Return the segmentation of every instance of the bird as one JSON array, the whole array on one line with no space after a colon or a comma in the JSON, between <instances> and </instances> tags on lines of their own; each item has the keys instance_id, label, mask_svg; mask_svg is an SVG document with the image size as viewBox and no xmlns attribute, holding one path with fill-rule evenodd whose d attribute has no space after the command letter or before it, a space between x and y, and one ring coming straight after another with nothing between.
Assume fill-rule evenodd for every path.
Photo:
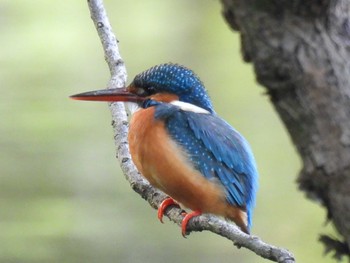
<instances>
[{"instance_id":1,"label":"bird","mask_svg":"<svg viewBox=\"0 0 350 263\"><path fill-rule=\"evenodd\" d=\"M182 235L186 237L187 225L190 219L203 213L207 213L221 216L235 223L243 232L250 234L258 184L258 173L254 155L248 142L241 134L224 120L215 112L207 91L199 77L187 67L173 63L167 63L154 66L137 75L127 87L112 89L97 90L73 95L71 99L92 101L125 102L129 105L131 116L128 135L128 139L132 160L142 175L156 188L170 196L162 202L158 209L158 218L162 222L164 211L171 205L177 205L193 211L185 214L181 226Z\"/></svg>"}]
</instances>

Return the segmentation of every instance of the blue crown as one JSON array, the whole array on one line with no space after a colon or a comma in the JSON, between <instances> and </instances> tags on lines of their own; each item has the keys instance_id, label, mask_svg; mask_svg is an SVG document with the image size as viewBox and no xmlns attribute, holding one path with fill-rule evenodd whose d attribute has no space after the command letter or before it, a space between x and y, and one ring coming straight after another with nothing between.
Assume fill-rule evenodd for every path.
<instances>
[{"instance_id":1,"label":"blue crown","mask_svg":"<svg viewBox=\"0 0 350 263\"><path fill-rule=\"evenodd\" d=\"M134 85L138 87L151 88L156 92L166 92L176 94L179 98L180 101L190 103L207 110L210 112L214 112L209 96L203 84L193 71L183 66L176 64L167 63L155 66L137 75L133 81Z\"/></svg>"}]
</instances>

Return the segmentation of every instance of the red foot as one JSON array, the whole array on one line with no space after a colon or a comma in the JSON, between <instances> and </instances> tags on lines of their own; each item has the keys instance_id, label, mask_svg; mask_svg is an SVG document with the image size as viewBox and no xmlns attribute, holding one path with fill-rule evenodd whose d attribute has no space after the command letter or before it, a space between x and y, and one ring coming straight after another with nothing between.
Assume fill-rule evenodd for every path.
<instances>
[{"instance_id":1,"label":"red foot","mask_svg":"<svg viewBox=\"0 0 350 263\"><path fill-rule=\"evenodd\" d=\"M158 219L159 219L162 224L163 222L163 218L165 210L170 206L173 205L179 206L179 204L175 202L172 198L169 197L163 200L158 208Z\"/></svg>"},{"instance_id":2,"label":"red foot","mask_svg":"<svg viewBox=\"0 0 350 263\"><path fill-rule=\"evenodd\" d=\"M185 215L184 220L183 218L181 228L183 237L186 237L186 231L187 225L190 219L194 217L198 216L202 214L202 212L197 210Z\"/></svg>"}]
</instances>

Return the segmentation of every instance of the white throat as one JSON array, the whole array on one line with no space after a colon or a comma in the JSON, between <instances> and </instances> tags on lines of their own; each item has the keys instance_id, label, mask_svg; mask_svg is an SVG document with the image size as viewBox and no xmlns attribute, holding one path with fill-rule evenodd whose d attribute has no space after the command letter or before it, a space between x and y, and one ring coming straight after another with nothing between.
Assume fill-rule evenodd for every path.
<instances>
[{"instance_id":1,"label":"white throat","mask_svg":"<svg viewBox=\"0 0 350 263\"><path fill-rule=\"evenodd\" d=\"M130 115L132 115L136 112L142 108L136 103L132 102L125 102L125 104L130 113Z\"/></svg>"}]
</instances>

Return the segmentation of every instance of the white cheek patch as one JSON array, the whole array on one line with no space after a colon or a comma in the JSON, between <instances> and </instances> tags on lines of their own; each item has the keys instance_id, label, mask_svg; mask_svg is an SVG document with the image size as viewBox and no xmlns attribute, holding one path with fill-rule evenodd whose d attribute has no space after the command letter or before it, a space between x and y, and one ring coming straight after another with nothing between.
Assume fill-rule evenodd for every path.
<instances>
[{"instance_id":1,"label":"white cheek patch","mask_svg":"<svg viewBox=\"0 0 350 263\"><path fill-rule=\"evenodd\" d=\"M181 101L176 100L169 103L173 105L174 105L180 108L181 110L194 112L195 113L210 114L210 112L202 108L197 106L190 103L183 102Z\"/></svg>"},{"instance_id":2,"label":"white cheek patch","mask_svg":"<svg viewBox=\"0 0 350 263\"><path fill-rule=\"evenodd\" d=\"M171 104L178 107L182 110L184 111L188 111L196 113L206 114L210 114L210 112L202 108L197 106L190 103L183 102L181 101L175 100L169 103ZM130 115L134 115L133 114L141 109L142 109L137 103L131 102L125 102L125 104L130 113Z\"/></svg>"}]
</instances>

